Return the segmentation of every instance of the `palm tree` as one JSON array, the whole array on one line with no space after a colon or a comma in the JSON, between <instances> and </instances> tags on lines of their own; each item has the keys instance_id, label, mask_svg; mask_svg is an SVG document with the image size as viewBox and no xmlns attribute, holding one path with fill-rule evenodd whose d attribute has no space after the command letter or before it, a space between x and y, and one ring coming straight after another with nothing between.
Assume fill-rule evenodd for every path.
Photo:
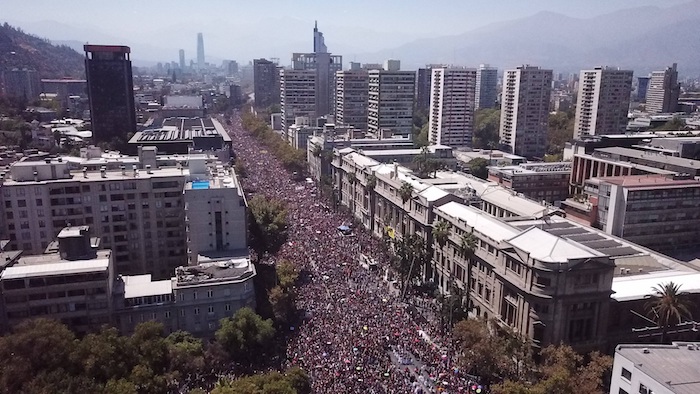
<instances>
[{"instance_id":1,"label":"palm tree","mask_svg":"<svg viewBox=\"0 0 700 394\"><path fill-rule=\"evenodd\" d=\"M687 297L687 293L680 291L680 285L671 281L664 284L660 284L653 288L654 293L646 304L646 307L652 318L662 330L662 343L666 343L666 338L669 328L682 322L682 318L691 318L691 314L690 309L692 305L691 301Z\"/></svg>"},{"instance_id":2,"label":"palm tree","mask_svg":"<svg viewBox=\"0 0 700 394\"><path fill-rule=\"evenodd\" d=\"M347 178L352 190L352 195L350 199L349 198L349 202L351 205L350 209L354 217L355 211L355 185L357 181L357 177L355 173L347 173Z\"/></svg>"},{"instance_id":3,"label":"palm tree","mask_svg":"<svg viewBox=\"0 0 700 394\"><path fill-rule=\"evenodd\" d=\"M476 235L475 236L473 227L471 231L472 232L463 234L460 239L460 251L467 264L466 268L467 270L467 278L465 286L466 302L468 312L471 308L470 293L473 259L475 252L478 246L478 239Z\"/></svg>"},{"instance_id":4,"label":"palm tree","mask_svg":"<svg viewBox=\"0 0 700 394\"><path fill-rule=\"evenodd\" d=\"M403 222L405 226L406 222L406 213L405 204L411 199L413 192L413 187L408 181L403 181L398 193L402 201L403 205ZM402 228L401 233L403 236L405 228Z\"/></svg>"},{"instance_id":5,"label":"palm tree","mask_svg":"<svg viewBox=\"0 0 700 394\"><path fill-rule=\"evenodd\" d=\"M375 174L371 173L367 178L365 187L369 194L370 218L370 232L373 233L374 231L374 221L375 201L374 203L375 195L374 191L377 183L377 178Z\"/></svg>"}]
</instances>

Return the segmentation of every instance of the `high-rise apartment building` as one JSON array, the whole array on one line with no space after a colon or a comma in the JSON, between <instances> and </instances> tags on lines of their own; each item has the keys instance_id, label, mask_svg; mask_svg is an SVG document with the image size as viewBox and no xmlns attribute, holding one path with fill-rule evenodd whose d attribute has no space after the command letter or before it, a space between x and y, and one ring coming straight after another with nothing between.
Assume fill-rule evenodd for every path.
<instances>
[{"instance_id":1,"label":"high-rise apartment building","mask_svg":"<svg viewBox=\"0 0 700 394\"><path fill-rule=\"evenodd\" d=\"M185 53L184 49L180 49L179 52L179 66L181 70L184 70L186 66L185 57Z\"/></svg>"},{"instance_id":2,"label":"high-rise apartment building","mask_svg":"<svg viewBox=\"0 0 700 394\"><path fill-rule=\"evenodd\" d=\"M292 70L310 70L315 72L315 84L316 88L315 97L316 102L315 115L320 116L328 115L334 113L335 92L335 73L342 70L342 56L338 55L333 55L329 53L325 44L323 33L319 31L316 23L314 30L314 53L294 53L292 59ZM293 123L293 118L292 122L287 125L287 127Z\"/></svg>"},{"instance_id":3,"label":"high-rise apartment building","mask_svg":"<svg viewBox=\"0 0 700 394\"><path fill-rule=\"evenodd\" d=\"M400 71L401 66L400 65L400 60L392 59L388 59L386 60L385 60L383 68L388 71Z\"/></svg>"},{"instance_id":4,"label":"high-rise apartment building","mask_svg":"<svg viewBox=\"0 0 700 394\"><path fill-rule=\"evenodd\" d=\"M338 71L336 74L336 89L335 120L337 124L350 126L363 131L367 131L367 122L368 112L367 112L369 88L369 75L367 70L352 70Z\"/></svg>"},{"instance_id":5,"label":"high-rise apartment building","mask_svg":"<svg viewBox=\"0 0 700 394\"><path fill-rule=\"evenodd\" d=\"M204 50L203 35L202 33L198 33L197 38L197 67L201 70L203 70L205 66L205 55Z\"/></svg>"},{"instance_id":6,"label":"high-rise apartment building","mask_svg":"<svg viewBox=\"0 0 700 394\"><path fill-rule=\"evenodd\" d=\"M2 84L4 87L4 94L10 97L23 98L29 101L33 101L37 99L41 93L41 85L38 73L34 70L24 69L13 69L2 72Z\"/></svg>"},{"instance_id":7,"label":"high-rise apartment building","mask_svg":"<svg viewBox=\"0 0 700 394\"><path fill-rule=\"evenodd\" d=\"M473 122L475 103L475 88L477 73L475 69L459 68L433 68L432 73L432 82L429 121L429 140L431 144L438 144L453 147L472 147Z\"/></svg>"},{"instance_id":8,"label":"high-rise apartment building","mask_svg":"<svg viewBox=\"0 0 700 394\"><path fill-rule=\"evenodd\" d=\"M498 94L497 90L498 80L498 69L494 67L491 67L487 64L481 64L476 71L476 86L475 101L476 109L489 108L495 108Z\"/></svg>"},{"instance_id":9,"label":"high-rise apartment building","mask_svg":"<svg viewBox=\"0 0 700 394\"><path fill-rule=\"evenodd\" d=\"M591 70L582 70L579 79L578 99L575 116L574 137L577 139L585 135L597 135L620 134L624 133L627 126L631 91L632 87L633 71L607 67L598 67Z\"/></svg>"},{"instance_id":10,"label":"high-rise apartment building","mask_svg":"<svg viewBox=\"0 0 700 394\"><path fill-rule=\"evenodd\" d=\"M128 134L136 131L136 119L134 99L132 70L130 58L130 48L126 46L85 45L85 63L93 138L94 142L108 142L116 139L126 141Z\"/></svg>"},{"instance_id":11,"label":"high-rise apartment building","mask_svg":"<svg viewBox=\"0 0 700 394\"><path fill-rule=\"evenodd\" d=\"M419 68L417 72L416 85L416 100L415 104L417 110L425 110L427 111L430 105L431 91L431 81L432 73L431 68L425 67L427 68Z\"/></svg>"},{"instance_id":12,"label":"high-rise apartment building","mask_svg":"<svg viewBox=\"0 0 700 394\"><path fill-rule=\"evenodd\" d=\"M499 135L501 142L512 154L528 157L543 157L545 153L552 79L552 70L546 70L535 66L526 65L505 71L503 81L501 114Z\"/></svg>"},{"instance_id":13,"label":"high-rise apartment building","mask_svg":"<svg viewBox=\"0 0 700 394\"><path fill-rule=\"evenodd\" d=\"M413 111L416 76L415 71L403 71L369 70L368 120L368 131L378 135L382 129L390 129L395 135L412 136L413 118Z\"/></svg>"},{"instance_id":14,"label":"high-rise apartment building","mask_svg":"<svg viewBox=\"0 0 700 394\"><path fill-rule=\"evenodd\" d=\"M318 114L316 111L317 107L317 74L315 70L280 69L280 99L282 115L282 127L283 133L286 133L289 127L294 124L296 117L307 117L314 120Z\"/></svg>"},{"instance_id":15,"label":"high-rise apartment building","mask_svg":"<svg viewBox=\"0 0 700 394\"><path fill-rule=\"evenodd\" d=\"M677 64L675 62L671 67L667 67L665 70L652 72L646 97L646 111L651 114L664 113L671 113L676 111L680 92L680 87L678 80Z\"/></svg>"},{"instance_id":16,"label":"high-rise apartment building","mask_svg":"<svg viewBox=\"0 0 700 394\"><path fill-rule=\"evenodd\" d=\"M273 62L264 58L262 59L254 59L253 73L254 87L254 96L255 106L261 108L266 108L274 104L279 104L279 87L277 82L279 79L279 73L277 65Z\"/></svg>"}]
</instances>

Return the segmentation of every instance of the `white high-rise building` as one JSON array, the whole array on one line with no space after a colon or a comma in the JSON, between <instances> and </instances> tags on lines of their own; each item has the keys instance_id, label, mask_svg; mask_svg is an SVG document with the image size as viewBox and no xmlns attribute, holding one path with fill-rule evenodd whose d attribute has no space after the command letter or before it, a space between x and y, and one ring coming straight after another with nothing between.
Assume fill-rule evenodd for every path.
<instances>
[{"instance_id":1,"label":"white high-rise building","mask_svg":"<svg viewBox=\"0 0 700 394\"><path fill-rule=\"evenodd\" d=\"M491 67L487 64L481 64L476 71L476 86L475 101L476 109L489 108L495 108L498 94L497 88L498 82L498 69L494 67Z\"/></svg>"},{"instance_id":2,"label":"white high-rise building","mask_svg":"<svg viewBox=\"0 0 700 394\"><path fill-rule=\"evenodd\" d=\"M202 33L198 33L197 38L197 67L201 70L203 70L205 66L205 56L203 39L203 35Z\"/></svg>"},{"instance_id":3,"label":"white high-rise building","mask_svg":"<svg viewBox=\"0 0 700 394\"><path fill-rule=\"evenodd\" d=\"M663 113L671 113L676 111L680 90L678 79L677 64L675 63L670 67L665 70L652 72L646 97L646 111L652 114Z\"/></svg>"},{"instance_id":4,"label":"white high-rise building","mask_svg":"<svg viewBox=\"0 0 700 394\"><path fill-rule=\"evenodd\" d=\"M503 81L501 115L499 132L501 144L506 146L509 151L517 155L528 157L544 157L546 150L547 134L551 88L553 72L535 66L526 65L505 71Z\"/></svg>"},{"instance_id":5,"label":"white high-rise building","mask_svg":"<svg viewBox=\"0 0 700 394\"><path fill-rule=\"evenodd\" d=\"M363 131L367 130L367 113L369 86L369 76L368 71L359 69L353 70L338 71L336 74L336 91L335 118L337 124L347 125Z\"/></svg>"},{"instance_id":6,"label":"white high-rise building","mask_svg":"<svg viewBox=\"0 0 700 394\"><path fill-rule=\"evenodd\" d=\"M632 85L633 71L607 67L598 67L592 70L581 70L579 81L578 100L576 110L574 132L574 139L586 135L620 134L624 133L627 123Z\"/></svg>"},{"instance_id":7,"label":"white high-rise building","mask_svg":"<svg viewBox=\"0 0 700 394\"><path fill-rule=\"evenodd\" d=\"M403 71L369 70L368 123L368 131L377 134L383 129L389 129L395 134L406 136L412 136L414 95L416 75L414 71Z\"/></svg>"},{"instance_id":8,"label":"white high-rise building","mask_svg":"<svg viewBox=\"0 0 700 394\"><path fill-rule=\"evenodd\" d=\"M475 69L459 68L437 68L432 69L429 123L429 140L431 144L437 144L455 147L472 147L473 122L475 103L475 87L477 74Z\"/></svg>"},{"instance_id":9,"label":"white high-rise building","mask_svg":"<svg viewBox=\"0 0 700 394\"><path fill-rule=\"evenodd\" d=\"M316 107L316 70L298 70L282 69L280 72L280 100L282 116L282 129L285 134L289 127L294 124L295 118L302 116L313 120L317 116Z\"/></svg>"}]
</instances>

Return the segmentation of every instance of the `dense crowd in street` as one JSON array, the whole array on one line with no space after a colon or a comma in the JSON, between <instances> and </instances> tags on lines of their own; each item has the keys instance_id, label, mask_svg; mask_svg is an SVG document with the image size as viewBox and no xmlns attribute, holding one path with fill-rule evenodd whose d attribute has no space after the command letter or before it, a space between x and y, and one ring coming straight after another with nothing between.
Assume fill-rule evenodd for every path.
<instances>
[{"instance_id":1,"label":"dense crowd in street","mask_svg":"<svg viewBox=\"0 0 700 394\"><path fill-rule=\"evenodd\" d=\"M261 263L273 264L283 259L291 261L306 273L298 286L297 307L304 318L298 327L293 327L287 354L288 366L300 366L309 373L315 393L426 393L431 392L466 393L471 382L455 368L448 337L441 335L438 325L411 315L417 311L401 300L396 289L382 278L382 273L389 260L381 240L375 239L365 229L355 228L352 236L344 236L336 229L342 224L352 222L348 215L328 208L318 195L318 190L313 184L295 181L274 156L251 135L242 128L240 117L236 113L227 127L232 138L234 154L245 164L247 177L242 180L244 190L285 201L288 212L288 240L275 256L266 256ZM359 264L359 253L370 256L379 262L380 269L371 271Z\"/></svg>"}]
</instances>

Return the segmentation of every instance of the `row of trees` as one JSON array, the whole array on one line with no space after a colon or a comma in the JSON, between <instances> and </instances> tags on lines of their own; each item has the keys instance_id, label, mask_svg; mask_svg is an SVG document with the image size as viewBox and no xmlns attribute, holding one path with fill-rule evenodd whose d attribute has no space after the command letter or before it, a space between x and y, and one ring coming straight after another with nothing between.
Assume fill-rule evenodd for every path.
<instances>
[{"instance_id":1,"label":"row of trees","mask_svg":"<svg viewBox=\"0 0 700 394\"><path fill-rule=\"evenodd\" d=\"M0 337L0 357L7 362L0 364L0 392L55 393L165 393L179 390L187 380L192 385L212 383L217 372L224 372L223 366L236 365L238 373L252 370L268 364L269 356L274 352L276 331L270 319L264 320L249 308L242 308L232 317L222 319L213 341L206 343L186 332L180 331L165 335L162 323L146 322L138 325L131 336L121 336L114 327L105 327L98 332L79 338L63 324L49 319L28 320L17 326L13 333ZM254 384L262 388L268 383L278 386L284 375L270 374L238 381L225 382L219 393L258 392L292 393L296 391L236 391ZM297 388L308 387L308 379L302 371L295 371L289 381L298 393L309 392Z\"/></svg>"},{"instance_id":2,"label":"row of trees","mask_svg":"<svg viewBox=\"0 0 700 394\"><path fill-rule=\"evenodd\" d=\"M280 200L266 197L262 195L257 195L249 200L249 209L251 217L249 224L251 236L251 245L258 255L261 256L266 253L274 253L283 245L287 238L288 232L287 211L284 203Z\"/></svg>"},{"instance_id":3,"label":"row of trees","mask_svg":"<svg viewBox=\"0 0 700 394\"><path fill-rule=\"evenodd\" d=\"M285 141L268 126L266 122L249 111L244 111L242 117L242 125L248 131L274 154L287 169L294 172L303 173L306 169L306 156L304 151L294 148Z\"/></svg>"}]
</instances>

